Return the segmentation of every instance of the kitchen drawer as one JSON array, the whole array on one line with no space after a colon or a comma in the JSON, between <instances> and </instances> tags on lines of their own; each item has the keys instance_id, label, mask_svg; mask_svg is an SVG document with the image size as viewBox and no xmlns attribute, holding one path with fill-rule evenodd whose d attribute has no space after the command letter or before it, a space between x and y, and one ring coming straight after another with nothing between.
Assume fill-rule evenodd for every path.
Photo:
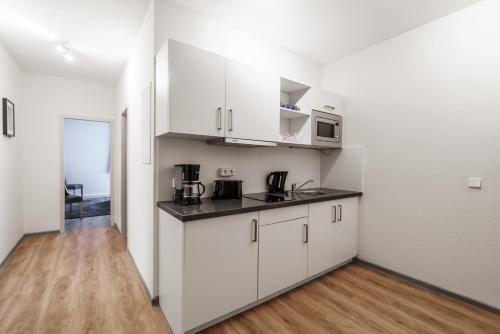
<instances>
[{"instance_id":1,"label":"kitchen drawer","mask_svg":"<svg viewBox=\"0 0 500 334\"><path fill-rule=\"evenodd\" d=\"M281 208L269 210L259 211L259 226L262 226L275 223L296 219L308 217L308 204L303 204L305 205L300 205Z\"/></svg>"}]
</instances>

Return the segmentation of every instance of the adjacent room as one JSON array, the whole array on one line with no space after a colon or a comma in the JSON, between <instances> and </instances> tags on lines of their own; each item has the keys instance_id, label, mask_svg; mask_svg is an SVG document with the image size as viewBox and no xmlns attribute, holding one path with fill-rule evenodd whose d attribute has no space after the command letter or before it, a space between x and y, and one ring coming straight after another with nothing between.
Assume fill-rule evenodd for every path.
<instances>
[{"instance_id":1,"label":"adjacent room","mask_svg":"<svg viewBox=\"0 0 500 334\"><path fill-rule=\"evenodd\" d=\"M100 224L110 225L110 188L111 160L110 147L112 135L109 122L64 118L64 154L65 206L65 230L69 231L82 222L84 218L99 217ZM78 210L73 210L76 205Z\"/></svg>"},{"instance_id":2,"label":"adjacent room","mask_svg":"<svg viewBox=\"0 0 500 334\"><path fill-rule=\"evenodd\" d=\"M245 334L500 334L500 41L500 0L21 0L0 0L0 334L96 334L121 333L172 334L216 333Z\"/></svg>"}]
</instances>

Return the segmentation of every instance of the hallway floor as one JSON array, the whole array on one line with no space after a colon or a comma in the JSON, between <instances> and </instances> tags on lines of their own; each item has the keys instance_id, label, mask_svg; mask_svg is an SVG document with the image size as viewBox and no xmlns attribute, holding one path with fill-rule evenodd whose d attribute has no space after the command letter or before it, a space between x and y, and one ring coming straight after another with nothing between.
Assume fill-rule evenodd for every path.
<instances>
[{"instance_id":1,"label":"hallway floor","mask_svg":"<svg viewBox=\"0 0 500 334\"><path fill-rule=\"evenodd\" d=\"M109 228L111 227L110 220L110 216L109 215L105 216L90 217L82 219L77 218L69 219L65 219L65 230L66 234L76 231L80 229L96 229Z\"/></svg>"},{"instance_id":2,"label":"hallway floor","mask_svg":"<svg viewBox=\"0 0 500 334\"><path fill-rule=\"evenodd\" d=\"M140 278L127 252L125 243L116 229L109 227L109 216L89 218L73 224L71 230L64 235L56 234L26 237L21 243L0 273L0 333L75 333L169 333L167 324L159 308L152 307Z\"/></svg>"}]
</instances>

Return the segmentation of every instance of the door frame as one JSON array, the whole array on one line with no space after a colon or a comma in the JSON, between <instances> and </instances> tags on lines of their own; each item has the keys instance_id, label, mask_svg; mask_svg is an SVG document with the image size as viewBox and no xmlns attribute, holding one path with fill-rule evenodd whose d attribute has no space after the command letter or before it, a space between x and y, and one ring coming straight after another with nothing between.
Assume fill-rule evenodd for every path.
<instances>
[{"instance_id":1,"label":"door frame","mask_svg":"<svg viewBox=\"0 0 500 334\"><path fill-rule=\"evenodd\" d=\"M73 115L60 115L60 134L59 139L60 155L60 182L59 186L60 192L60 197L59 201L60 205L60 232L62 235L65 231L65 198L63 190L65 174L64 157L64 123L65 119L79 120L84 121L104 122L110 124L110 148L109 152L110 156L110 220L112 225L116 223L114 221L115 211L115 205L114 200L116 196L115 191L115 159L114 155L115 139L115 119L111 118L107 118Z\"/></svg>"},{"instance_id":2,"label":"door frame","mask_svg":"<svg viewBox=\"0 0 500 334\"><path fill-rule=\"evenodd\" d=\"M123 238L127 240L128 228L128 217L127 213L128 207L128 191L127 193L128 185L128 147L129 149L128 136L129 129L128 120L128 108L125 108L123 112L120 115L120 184L120 231Z\"/></svg>"}]
</instances>

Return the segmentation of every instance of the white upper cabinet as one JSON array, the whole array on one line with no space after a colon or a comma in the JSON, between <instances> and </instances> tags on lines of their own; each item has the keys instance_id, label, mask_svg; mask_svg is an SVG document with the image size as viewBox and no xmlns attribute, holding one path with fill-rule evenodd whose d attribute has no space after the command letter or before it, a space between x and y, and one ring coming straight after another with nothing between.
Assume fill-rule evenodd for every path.
<instances>
[{"instance_id":1,"label":"white upper cabinet","mask_svg":"<svg viewBox=\"0 0 500 334\"><path fill-rule=\"evenodd\" d=\"M268 141L278 141L280 119L279 114L279 107L280 99L279 95L280 83L280 78L277 76L242 63L227 58L226 67L226 137L257 140Z\"/></svg>"},{"instance_id":2,"label":"white upper cabinet","mask_svg":"<svg viewBox=\"0 0 500 334\"><path fill-rule=\"evenodd\" d=\"M319 89L315 89L313 95L313 100L312 109L319 111L333 114L342 115L343 113L343 101L342 97L332 92Z\"/></svg>"},{"instance_id":3,"label":"white upper cabinet","mask_svg":"<svg viewBox=\"0 0 500 334\"><path fill-rule=\"evenodd\" d=\"M211 137L224 136L225 86L225 68L226 58L176 41L170 40L167 45L159 53L156 60L157 76L157 136L167 133Z\"/></svg>"},{"instance_id":4,"label":"white upper cabinet","mask_svg":"<svg viewBox=\"0 0 500 334\"><path fill-rule=\"evenodd\" d=\"M219 137L224 137L276 142L279 134L279 76L192 46L170 39L168 43L161 49L156 58L156 135L205 139Z\"/></svg>"}]
</instances>

